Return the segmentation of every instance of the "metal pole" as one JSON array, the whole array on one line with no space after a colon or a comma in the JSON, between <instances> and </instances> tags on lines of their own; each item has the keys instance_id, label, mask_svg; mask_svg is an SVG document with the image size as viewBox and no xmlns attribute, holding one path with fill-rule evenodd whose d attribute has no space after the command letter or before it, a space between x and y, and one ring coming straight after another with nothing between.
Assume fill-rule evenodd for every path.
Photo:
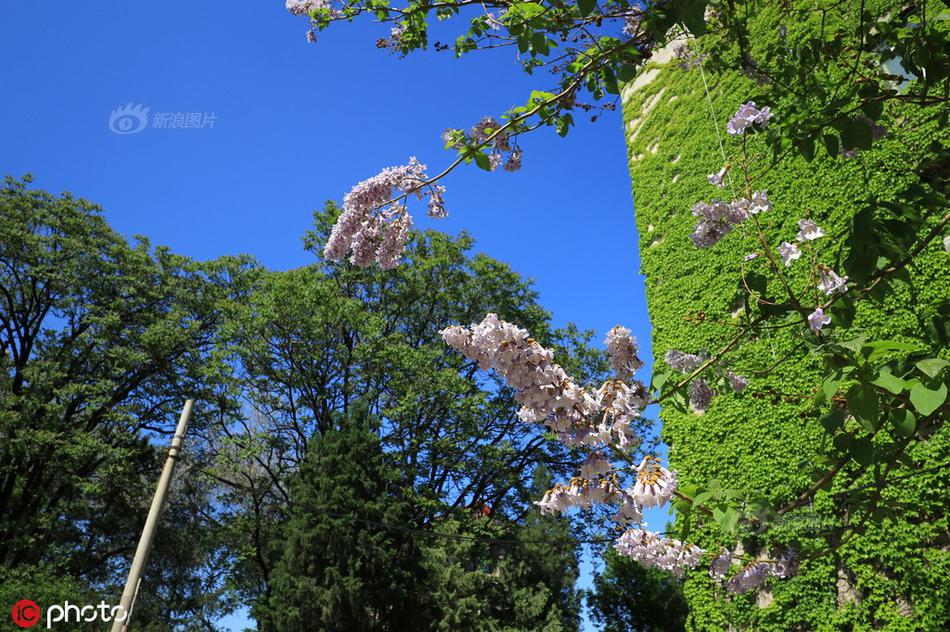
<instances>
[{"instance_id":1,"label":"metal pole","mask_svg":"<svg viewBox=\"0 0 950 632\"><path fill-rule=\"evenodd\" d=\"M184 405L151 505L120 602L120 610L116 613L117 617L113 621L111 632L123 632L127 630L135 599L150 549L165 501L174 468L192 411L194 400L188 399ZM122 613L126 614L119 621Z\"/></svg>"}]
</instances>

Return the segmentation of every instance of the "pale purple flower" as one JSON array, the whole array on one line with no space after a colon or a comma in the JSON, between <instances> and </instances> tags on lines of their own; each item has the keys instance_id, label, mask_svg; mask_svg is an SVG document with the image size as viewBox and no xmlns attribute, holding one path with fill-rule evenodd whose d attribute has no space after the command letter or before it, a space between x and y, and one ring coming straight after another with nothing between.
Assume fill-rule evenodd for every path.
<instances>
[{"instance_id":1,"label":"pale purple flower","mask_svg":"<svg viewBox=\"0 0 950 632\"><path fill-rule=\"evenodd\" d=\"M794 261L800 258L802 254L798 244L783 241L778 248L779 253L785 266L790 267Z\"/></svg>"},{"instance_id":2,"label":"pale purple flower","mask_svg":"<svg viewBox=\"0 0 950 632\"><path fill-rule=\"evenodd\" d=\"M352 252L351 261L361 267L369 266L375 261L386 267L394 266L408 240L411 219L403 203L391 201L400 196L414 195L421 200L425 194L424 185L427 179L425 166L412 157L406 165L383 169L379 174L357 184L343 198L343 212L332 229L324 249L324 255L327 260L337 261L343 259L348 252ZM442 195L444 188L440 186L428 186L430 216L439 217L445 215Z\"/></svg>"},{"instance_id":3,"label":"pale purple flower","mask_svg":"<svg viewBox=\"0 0 950 632\"><path fill-rule=\"evenodd\" d=\"M557 484L551 489L547 491L541 501L536 502L542 514L546 515L559 513L574 507L585 509L595 504L603 504L623 501L625 494L608 479L592 480L577 477L572 479L569 484Z\"/></svg>"},{"instance_id":4,"label":"pale purple flower","mask_svg":"<svg viewBox=\"0 0 950 632\"><path fill-rule=\"evenodd\" d=\"M399 262L401 256L410 238L410 231L412 224L412 219L410 215L404 212L391 221L387 226L377 253L376 258L381 268L385 270L394 268Z\"/></svg>"},{"instance_id":5,"label":"pale purple flower","mask_svg":"<svg viewBox=\"0 0 950 632\"><path fill-rule=\"evenodd\" d=\"M727 549L722 554L716 557L711 563L709 571L709 575L714 579L719 580L724 579L732 565L732 555Z\"/></svg>"},{"instance_id":6,"label":"pale purple flower","mask_svg":"<svg viewBox=\"0 0 950 632\"><path fill-rule=\"evenodd\" d=\"M285 5L286 9L293 15L302 16L309 15L315 10L329 7L329 0L286 0Z\"/></svg>"},{"instance_id":7,"label":"pale purple flower","mask_svg":"<svg viewBox=\"0 0 950 632\"><path fill-rule=\"evenodd\" d=\"M445 146L458 150L462 149L465 145L465 138L464 131L456 128L448 128L442 132L441 138Z\"/></svg>"},{"instance_id":8,"label":"pale purple flower","mask_svg":"<svg viewBox=\"0 0 950 632\"><path fill-rule=\"evenodd\" d=\"M765 563L753 563L743 568L735 575L725 582L726 587L728 591L737 594L745 593L751 590L760 588L770 576L771 564Z\"/></svg>"},{"instance_id":9,"label":"pale purple flower","mask_svg":"<svg viewBox=\"0 0 950 632\"><path fill-rule=\"evenodd\" d=\"M635 502L630 499L625 499L619 506L617 513L610 517L612 520L622 525L640 522L643 520L642 507L638 506Z\"/></svg>"},{"instance_id":10,"label":"pale purple flower","mask_svg":"<svg viewBox=\"0 0 950 632\"><path fill-rule=\"evenodd\" d=\"M449 215L445 208L443 195L446 187L439 185L432 185L430 189L428 207L428 216L437 219L443 219Z\"/></svg>"},{"instance_id":11,"label":"pale purple flower","mask_svg":"<svg viewBox=\"0 0 950 632\"><path fill-rule=\"evenodd\" d=\"M392 50L397 51L400 47L402 38L407 30L407 26L404 24L395 24L391 29L390 36L388 42L388 47Z\"/></svg>"},{"instance_id":12,"label":"pale purple flower","mask_svg":"<svg viewBox=\"0 0 950 632\"><path fill-rule=\"evenodd\" d=\"M728 166L724 166L718 173L710 174L707 177L709 183L718 187L719 188L725 188L724 179L727 173L729 168Z\"/></svg>"},{"instance_id":13,"label":"pale purple flower","mask_svg":"<svg viewBox=\"0 0 950 632\"><path fill-rule=\"evenodd\" d=\"M813 241L825 235L824 231L813 221L809 219L800 219L798 223L800 228L800 230L797 236L798 241L804 242L807 241Z\"/></svg>"},{"instance_id":14,"label":"pale purple flower","mask_svg":"<svg viewBox=\"0 0 950 632\"><path fill-rule=\"evenodd\" d=\"M713 392L707 383L703 378L696 378L690 385L689 396L689 402L693 409L698 412L705 412L709 407L714 396Z\"/></svg>"},{"instance_id":15,"label":"pale purple flower","mask_svg":"<svg viewBox=\"0 0 950 632\"><path fill-rule=\"evenodd\" d=\"M672 349L666 352L664 359L667 364L673 369L683 374L692 372L704 363L704 358L698 355L688 354L678 350Z\"/></svg>"},{"instance_id":16,"label":"pale purple flower","mask_svg":"<svg viewBox=\"0 0 950 632\"><path fill-rule=\"evenodd\" d=\"M491 145L495 148L502 151L510 151L508 136L505 132L497 133L504 126L491 116L486 116L473 126L470 131L470 135L476 143L484 143L491 137ZM495 135L492 139L493 134Z\"/></svg>"},{"instance_id":17,"label":"pale purple flower","mask_svg":"<svg viewBox=\"0 0 950 632\"><path fill-rule=\"evenodd\" d=\"M736 224L746 220L753 214L750 201L744 198L740 198L729 203L727 219L731 224Z\"/></svg>"},{"instance_id":18,"label":"pale purple flower","mask_svg":"<svg viewBox=\"0 0 950 632\"><path fill-rule=\"evenodd\" d=\"M762 587L770 577L787 578L796 572L797 568L793 552L789 549L783 554L779 560L759 561L750 563L741 569L737 574L726 581L725 585L728 591L739 594Z\"/></svg>"},{"instance_id":19,"label":"pale purple flower","mask_svg":"<svg viewBox=\"0 0 950 632\"><path fill-rule=\"evenodd\" d=\"M758 109L754 102L750 101L740 106L736 113L732 117L727 124L726 129L729 134L736 135L744 134L746 130L750 128L754 125L763 130L766 128L768 122L772 115L769 107Z\"/></svg>"},{"instance_id":20,"label":"pale purple flower","mask_svg":"<svg viewBox=\"0 0 950 632\"><path fill-rule=\"evenodd\" d=\"M520 170L522 163L522 151L519 149L515 149L510 152L508 157L503 166L504 171L513 172Z\"/></svg>"},{"instance_id":21,"label":"pale purple flower","mask_svg":"<svg viewBox=\"0 0 950 632\"><path fill-rule=\"evenodd\" d=\"M731 230L731 226L718 222L712 222L705 220L699 222L690 237L696 247L701 248L708 248L714 245Z\"/></svg>"},{"instance_id":22,"label":"pale purple flower","mask_svg":"<svg viewBox=\"0 0 950 632\"><path fill-rule=\"evenodd\" d=\"M811 330L817 332L821 330L823 326L828 324L832 321L830 316L825 315L821 307L817 307L813 313L809 315L807 319Z\"/></svg>"},{"instance_id":23,"label":"pale purple flower","mask_svg":"<svg viewBox=\"0 0 950 632\"><path fill-rule=\"evenodd\" d=\"M553 353L530 338L527 331L499 319L496 314L489 313L483 321L468 328L459 326L448 327L440 332L445 342L467 357L476 361L482 370L494 369L515 391L515 399L523 406L517 416L527 423L543 423L560 435L559 439L569 444L594 442L596 437L588 441L592 431L591 424L586 420L600 410L600 402L575 383L562 367L553 362Z\"/></svg>"},{"instance_id":24,"label":"pale purple flower","mask_svg":"<svg viewBox=\"0 0 950 632\"><path fill-rule=\"evenodd\" d=\"M749 207L749 213L754 215L759 213L769 211L772 207L772 203L768 200L767 191L762 191L760 192L753 192Z\"/></svg>"},{"instance_id":25,"label":"pale purple flower","mask_svg":"<svg viewBox=\"0 0 950 632\"><path fill-rule=\"evenodd\" d=\"M748 254L744 256L744 261L747 262L751 261L755 259L759 256L759 254L755 252Z\"/></svg>"},{"instance_id":26,"label":"pale purple flower","mask_svg":"<svg viewBox=\"0 0 950 632\"><path fill-rule=\"evenodd\" d=\"M733 226L747 219L749 215L749 200L735 200L729 203L719 199L714 199L709 203L701 201L695 204L692 209L692 214L701 218L690 238L698 248L706 248L712 246L732 230Z\"/></svg>"},{"instance_id":27,"label":"pale purple flower","mask_svg":"<svg viewBox=\"0 0 950 632\"><path fill-rule=\"evenodd\" d=\"M608 332L605 341L614 371L622 379L628 379L644 364L638 356L638 345L635 337L631 335L630 329L617 325Z\"/></svg>"},{"instance_id":28,"label":"pale purple flower","mask_svg":"<svg viewBox=\"0 0 950 632\"><path fill-rule=\"evenodd\" d=\"M489 171L495 171L502 163L502 157L501 153L496 150L489 153Z\"/></svg>"},{"instance_id":29,"label":"pale purple flower","mask_svg":"<svg viewBox=\"0 0 950 632\"><path fill-rule=\"evenodd\" d=\"M748 386L748 379L745 377L737 374L730 370L729 369L726 376L732 388L735 392L740 392Z\"/></svg>"},{"instance_id":30,"label":"pale purple flower","mask_svg":"<svg viewBox=\"0 0 950 632\"><path fill-rule=\"evenodd\" d=\"M820 264L819 269L820 280L817 286L819 290L823 291L826 295L830 295L837 291L843 294L847 292L847 282L849 277L840 277L832 270L826 266Z\"/></svg>"},{"instance_id":31,"label":"pale purple flower","mask_svg":"<svg viewBox=\"0 0 950 632\"><path fill-rule=\"evenodd\" d=\"M603 412L603 417L598 424L588 429L586 434L576 434L573 441L568 440L564 442L592 445L598 443L614 443L624 448L637 438L629 426L638 417L649 402L649 393L643 384L635 380L630 384L620 379L608 379L594 394L597 410Z\"/></svg>"}]
</instances>

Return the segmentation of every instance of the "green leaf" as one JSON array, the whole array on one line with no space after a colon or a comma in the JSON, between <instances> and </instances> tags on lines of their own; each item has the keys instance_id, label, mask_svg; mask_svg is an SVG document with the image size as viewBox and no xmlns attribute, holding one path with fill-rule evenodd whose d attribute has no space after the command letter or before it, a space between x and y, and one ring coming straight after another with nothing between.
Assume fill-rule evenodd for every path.
<instances>
[{"instance_id":1,"label":"green leaf","mask_svg":"<svg viewBox=\"0 0 950 632\"><path fill-rule=\"evenodd\" d=\"M917 383L910 391L910 399L915 408L922 416L926 417L938 409L943 404L946 399L948 391L946 384L941 384L936 388L930 388L921 383Z\"/></svg>"},{"instance_id":2,"label":"green leaf","mask_svg":"<svg viewBox=\"0 0 950 632\"><path fill-rule=\"evenodd\" d=\"M654 373L651 383L652 389L655 390L660 391L665 383L668 381L671 376L671 372L667 371L662 371L660 372Z\"/></svg>"},{"instance_id":3,"label":"green leaf","mask_svg":"<svg viewBox=\"0 0 950 632\"><path fill-rule=\"evenodd\" d=\"M822 142L828 154L833 158L837 158L839 154L839 146L840 148L839 138L836 134L826 133L822 135Z\"/></svg>"},{"instance_id":4,"label":"green leaf","mask_svg":"<svg viewBox=\"0 0 950 632\"><path fill-rule=\"evenodd\" d=\"M819 422L825 429L828 433L834 435L837 429L842 427L844 420L843 413L838 409L834 409L819 418Z\"/></svg>"},{"instance_id":5,"label":"green leaf","mask_svg":"<svg viewBox=\"0 0 950 632\"><path fill-rule=\"evenodd\" d=\"M871 129L864 120L856 119L847 119L835 126L840 128L842 144L847 148L852 149L861 149L866 150L871 148L872 138Z\"/></svg>"},{"instance_id":6,"label":"green leaf","mask_svg":"<svg viewBox=\"0 0 950 632\"><path fill-rule=\"evenodd\" d=\"M794 143L803 157L808 161L811 161L814 157L814 138L810 136L795 138Z\"/></svg>"},{"instance_id":7,"label":"green leaf","mask_svg":"<svg viewBox=\"0 0 950 632\"><path fill-rule=\"evenodd\" d=\"M878 418L878 396L877 391L865 384L856 384L849 389L846 396L848 403L849 410L858 422L866 429L872 432L876 430Z\"/></svg>"},{"instance_id":8,"label":"green leaf","mask_svg":"<svg viewBox=\"0 0 950 632\"><path fill-rule=\"evenodd\" d=\"M836 325L842 327L851 327L856 311L853 301L849 297L845 296L834 304L830 310L830 313L833 318Z\"/></svg>"},{"instance_id":9,"label":"green leaf","mask_svg":"<svg viewBox=\"0 0 950 632\"><path fill-rule=\"evenodd\" d=\"M914 351L920 349L920 343L910 343L892 340L885 340L881 341L876 341L865 344L861 351L867 358L868 362L873 363L883 357L890 354L903 351Z\"/></svg>"},{"instance_id":10,"label":"green leaf","mask_svg":"<svg viewBox=\"0 0 950 632\"><path fill-rule=\"evenodd\" d=\"M683 23L692 35L697 36L702 35L706 29L705 13L706 1L688 0L681 9L681 18Z\"/></svg>"},{"instance_id":11,"label":"green leaf","mask_svg":"<svg viewBox=\"0 0 950 632\"><path fill-rule=\"evenodd\" d=\"M578 0L578 4L580 15L583 17L585 17L591 13L596 7L596 0Z\"/></svg>"},{"instance_id":12,"label":"green leaf","mask_svg":"<svg viewBox=\"0 0 950 632\"><path fill-rule=\"evenodd\" d=\"M486 171L491 171L490 161L487 153L486 153L480 151L474 154L474 158L477 166Z\"/></svg>"},{"instance_id":13,"label":"green leaf","mask_svg":"<svg viewBox=\"0 0 950 632\"><path fill-rule=\"evenodd\" d=\"M910 410L904 409L896 409L891 411L888 417L889 421L896 431L903 436L908 437L912 436L916 427L916 418Z\"/></svg>"},{"instance_id":14,"label":"green leaf","mask_svg":"<svg viewBox=\"0 0 950 632\"><path fill-rule=\"evenodd\" d=\"M852 438L849 444L849 453L851 457L861 465L867 466L874 462L874 447L870 440L866 438Z\"/></svg>"},{"instance_id":15,"label":"green leaf","mask_svg":"<svg viewBox=\"0 0 950 632\"><path fill-rule=\"evenodd\" d=\"M915 366L923 373L929 377L936 378L943 369L949 365L948 361L941 358L927 358L917 362Z\"/></svg>"},{"instance_id":16,"label":"green leaf","mask_svg":"<svg viewBox=\"0 0 950 632\"><path fill-rule=\"evenodd\" d=\"M734 533L738 524L740 517L739 512L733 508L729 508L724 513L722 526L728 533Z\"/></svg>"},{"instance_id":17,"label":"green leaf","mask_svg":"<svg viewBox=\"0 0 950 632\"><path fill-rule=\"evenodd\" d=\"M843 347L850 350L855 353L860 353L861 349L865 346L866 338L862 337L859 337L854 339L846 341L842 341L838 343Z\"/></svg>"},{"instance_id":18,"label":"green leaf","mask_svg":"<svg viewBox=\"0 0 950 632\"><path fill-rule=\"evenodd\" d=\"M521 3L517 3L512 6L512 9L524 16L525 18L530 19L544 12L545 8L540 4L529 2L523 2Z\"/></svg>"},{"instance_id":19,"label":"green leaf","mask_svg":"<svg viewBox=\"0 0 950 632\"><path fill-rule=\"evenodd\" d=\"M880 370L878 375L871 383L888 391L896 395L901 393L906 388L906 384L904 380L893 375L889 369L885 368Z\"/></svg>"},{"instance_id":20,"label":"green leaf","mask_svg":"<svg viewBox=\"0 0 950 632\"><path fill-rule=\"evenodd\" d=\"M842 377L841 371L839 371L825 379L822 384L822 392L826 400L831 400L838 390Z\"/></svg>"},{"instance_id":21,"label":"green leaf","mask_svg":"<svg viewBox=\"0 0 950 632\"><path fill-rule=\"evenodd\" d=\"M833 444L836 450L840 452L847 452L850 444L850 435L842 433L835 436L833 440Z\"/></svg>"}]
</instances>

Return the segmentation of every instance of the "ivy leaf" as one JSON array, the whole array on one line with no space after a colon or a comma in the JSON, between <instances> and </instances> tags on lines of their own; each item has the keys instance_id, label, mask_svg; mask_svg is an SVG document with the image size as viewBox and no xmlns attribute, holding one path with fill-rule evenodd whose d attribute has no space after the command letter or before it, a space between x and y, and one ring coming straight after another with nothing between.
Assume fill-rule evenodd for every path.
<instances>
[{"instance_id":1,"label":"ivy leaf","mask_svg":"<svg viewBox=\"0 0 950 632\"><path fill-rule=\"evenodd\" d=\"M940 407L946 399L948 391L946 384L940 384L937 388L933 389L921 383L917 383L910 391L910 399L916 410L924 417L928 416Z\"/></svg>"},{"instance_id":2,"label":"ivy leaf","mask_svg":"<svg viewBox=\"0 0 950 632\"><path fill-rule=\"evenodd\" d=\"M929 358L918 361L915 366L923 373L929 377L936 378L943 369L950 364L948 361L941 358Z\"/></svg>"},{"instance_id":3,"label":"ivy leaf","mask_svg":"<svg viewBox=\"0 0 950 632\"><path fill-rule=\"evenodd\" d=\"M890 412L889 417L889 421L897 432L903 436L909 437L913 434L916 427L916 418L910 410L904 409L895 409Z\"/></svg>"}]
</instances>

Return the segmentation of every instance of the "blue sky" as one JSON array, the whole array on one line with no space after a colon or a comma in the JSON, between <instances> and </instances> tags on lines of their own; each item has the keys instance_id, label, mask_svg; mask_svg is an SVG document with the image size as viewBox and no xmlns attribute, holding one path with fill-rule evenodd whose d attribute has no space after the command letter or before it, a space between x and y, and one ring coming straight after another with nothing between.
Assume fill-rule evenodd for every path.
<instances>
[{"instance_id":1,"label":"blue sky","mask_svg":"<svg viewBox=\"0 0 950 632\"><path fill-rule=\"evenodd\" d=\"M451 53L424 53L403 59L376 48L375 41L389 32L385 26L365 22L333 27L312 46L305 41L306 21L287 14L281 0L221 3L172 0L157 4L99 0L93 3L50 1L5 3L0 13L0 43L8 92L0 102L0 173L35 176L34 186L57 192L70 191L101 204L111 225L125 235L142 234L185 255L201 258L249 252L270 268L287 269L313 262L300 243L315 208L340 197L356 182L415 155L435 173L451 161L439 138L446 126L467 127L486 114L497 115L526 99L529 90L548 88L546 73L527 77L506 49L456 60ZM535 280L543 305L553 312L557 325L572 321L597 331L598 342L614 323L631 327L649 359L649 334L621 117L614 111L592 124L583 119L565 140L545 129L523 138L524 162L520 173L485 173L469 165L445 180L449 219L435 222L416 211L416 225L452 232L467 229L485 252ZM109 130L110 112L130 102L148 107L150 113L193 113L214 118L212 128L146 129L122 136ZM662 529L665 511L651 525Z\"/></svg>"}]
</instances>

